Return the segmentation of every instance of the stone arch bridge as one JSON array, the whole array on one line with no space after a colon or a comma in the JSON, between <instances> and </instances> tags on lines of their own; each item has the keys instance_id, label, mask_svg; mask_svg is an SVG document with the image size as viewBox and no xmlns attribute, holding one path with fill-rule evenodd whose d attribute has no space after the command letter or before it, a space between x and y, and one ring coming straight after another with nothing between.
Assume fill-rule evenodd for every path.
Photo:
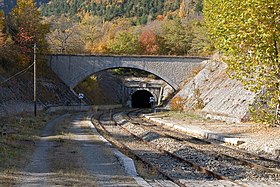
<instances>
[{"instance_id":1,"label":"stone arch bridge","mask_svg":"<svg viewBox=\"0 0 280 187\"><path fill-rule=\"evenodd\" d=\"M198 57L175 57L153 56L114 56L92 55L79 55L62 54L58 55L47 55L48 63L51 68L60 78L67 85L71 88L73 88L86 78L98 72L103 71L108 69L121 68L133 68L149 72L159 77L168 83L174 90L178 90L180 85L186 78L189 73L191 73L194 68L202 62L209 59Z\"/></svg>"}]
</instances>

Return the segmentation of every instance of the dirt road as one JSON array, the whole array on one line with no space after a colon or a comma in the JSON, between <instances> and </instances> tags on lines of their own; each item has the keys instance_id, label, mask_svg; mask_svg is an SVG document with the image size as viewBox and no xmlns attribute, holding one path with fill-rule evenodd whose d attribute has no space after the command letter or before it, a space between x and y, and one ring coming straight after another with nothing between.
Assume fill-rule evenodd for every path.
<instances>
[{"instance_id":1,"label":"dirt road","mask_svg":"<svg viewBox=\"0 0 280 187\"><path fill-rule=\"evenodd\" d=\"M47 124L42 133L40 138L36 143L36 149L32 156L30 161L23 171L19 181L19 186L102 186L140 186L145 185L145 181L139 177L129 175L126 170L122 165L117 154L121 154L110 145L102 140L97 132L93 127L89 125L90 121L86 114L65 114L47 123Z\"/></svg>"}]
</instances>

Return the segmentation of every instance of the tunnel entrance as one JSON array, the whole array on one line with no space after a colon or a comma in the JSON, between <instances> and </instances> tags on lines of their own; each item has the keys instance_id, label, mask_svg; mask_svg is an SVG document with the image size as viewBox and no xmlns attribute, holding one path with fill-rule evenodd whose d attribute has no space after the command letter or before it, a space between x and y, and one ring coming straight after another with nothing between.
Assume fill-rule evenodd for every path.
<instances>
[{"instance_id":1,"label":"tunnel entrance","mask_svg":"<svg viewBox=\"0 0 280 187\"><path fill-rule=\"evenodd\" d=\"M151 106L150 102L149 104L150 98L150 97L154 97L153 96L149 91L143 90L139 90L135 92L134 92L131 99L132 99L132 108L150 108Z\"/></svg>"}]
</instances>

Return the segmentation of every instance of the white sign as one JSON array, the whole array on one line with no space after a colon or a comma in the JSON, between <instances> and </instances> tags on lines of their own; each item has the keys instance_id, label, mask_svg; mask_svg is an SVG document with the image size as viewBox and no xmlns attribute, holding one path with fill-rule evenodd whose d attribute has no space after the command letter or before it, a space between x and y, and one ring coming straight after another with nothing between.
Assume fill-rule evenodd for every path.
<instances>
[{"instance_id":1,"label":"white sign","mask_svg":"<svg viewBox=\"0 0 280 187\"><path fill-rule=\"evenodd\" d=\"M78 96L79 99L83 99L84 98L84 94L83 93L79 93Z\"/></svg>"},{"instance_id":2,"label":"white sign","mask_svg":"<svg viewBox=\"0 0 280 187\"><path fill-rule=\"evenodd\" d=\"M155 98L154 97L150 97L150 103L155 102Z\"/></svg>"}]
</instances>

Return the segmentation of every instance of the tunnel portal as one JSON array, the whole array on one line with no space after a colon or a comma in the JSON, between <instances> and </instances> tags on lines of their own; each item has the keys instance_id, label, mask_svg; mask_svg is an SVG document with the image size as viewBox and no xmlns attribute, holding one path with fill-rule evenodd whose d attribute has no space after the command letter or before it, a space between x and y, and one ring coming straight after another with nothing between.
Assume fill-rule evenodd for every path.
<instances>
[{"instance_id":1,"label":"tunnel portal","mask_svg":"<svg viewBox=\"0 0 280 187\"><path fill-rule=\"evenodd\" d=\"M148 101L150 101L150 97L154 97L153 96L149 91L143 90L139 90L133 93L131 98L132 104L132 108L150 108L151 106L150 102Z\"/></svg>"}]
</instances>

